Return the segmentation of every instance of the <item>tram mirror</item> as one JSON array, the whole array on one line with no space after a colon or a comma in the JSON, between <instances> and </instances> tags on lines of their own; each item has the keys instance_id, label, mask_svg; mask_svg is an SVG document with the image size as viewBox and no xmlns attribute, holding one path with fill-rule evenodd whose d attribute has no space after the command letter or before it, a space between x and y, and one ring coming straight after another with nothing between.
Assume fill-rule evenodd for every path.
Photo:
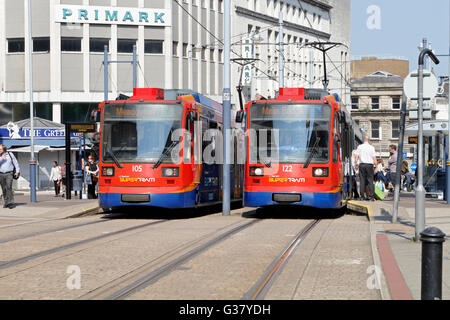
<instances>
[{"instance_id":1,"label":"tram mirror","mask_svg":"<svg viewBox=\"0 0 450 320\"><path fill-rule=\"evenodd\" d=\"M241 110L239 110L238 112L237 110L235 122L238 123L242 123L243 121L244 116L244 112Z\"/></svg>"},{"instance_id":2,"label":"tram mirror","mask_svg":"<svg viewBox=\"0 0 450 320\"><path fill-rule=\"evenodd\" d=\"M92 110L91 117L91 122L99 122L101 121L100 116L100 112L98 110L94 110L93 112Z\"/></svg>"},{"instance_id":3,"label":"tram mirror","mask_svg":"<svg viewBox=\"0 0 450 320\"><path fill-rule=\"evenodd\" d=\"M195 122L193 121L197 120L197 117L195 112L191 111L189 113L189 118L191 122Z\"/></svg>"}]
</instances>

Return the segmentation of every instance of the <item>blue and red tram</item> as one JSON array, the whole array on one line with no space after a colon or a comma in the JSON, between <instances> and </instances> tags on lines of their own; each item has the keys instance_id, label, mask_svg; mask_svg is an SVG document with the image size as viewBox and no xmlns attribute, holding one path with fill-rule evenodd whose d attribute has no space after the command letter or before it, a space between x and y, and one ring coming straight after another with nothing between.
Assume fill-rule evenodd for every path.
<instances>
[{"instance_id":1,"label":"blue and red tram","mask_svg":"<svg viewBox=\"0 0 450 320\"><path fill-rule=\"evenodd\" d=\"M142 89L134 89L133 96L126 100L104 102L98 107L101 115L100 138L100 157L99 200L100 206L105 209L133 206L143 206L169 208L186 208L219 203L222 197L221 188L222 173L219 155L222 125L222 105L197 93L193 93L177 96L177 91L152 88ZM242 188L243 166L233 165L232 174L235 178L231 186L232 201L242 199ZM239 152L238 144L234 143L235 153ZM205 162L204 154L213 159Z\"/></svg>"},{"instance_id":2,"label":"blue and red tram","mask_svg":"<svg viewBox=\"0 0 450 320\"><path fill-rule=\"evenodd\" d=\"M349 171L352 152L359 136L355 136L354 124L346 108L342 106L337 95L331 95L323 90L296 88L280 88L279 95L275 100L252 101L245 105L247 145L247 158L245 168L243 205L251 207L261 207L279 205L293 205L332 209L340 208L346 205L346 201L350 196L351 175Z\"/></svg>"}]
</instances>

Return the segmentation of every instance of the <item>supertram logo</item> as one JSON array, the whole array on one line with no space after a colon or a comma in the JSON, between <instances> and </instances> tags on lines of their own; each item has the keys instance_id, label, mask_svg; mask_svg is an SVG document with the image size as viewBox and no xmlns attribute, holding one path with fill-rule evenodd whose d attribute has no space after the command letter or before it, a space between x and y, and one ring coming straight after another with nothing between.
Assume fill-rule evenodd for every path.
<instances>
[{"instance_id":1,"label":"supertram logo","mask_svg":"<svg viewBox=\"0 0 450 320\"><path fill-rule=\"evenodd\" d=\"M75 23L104 24L131 25L160 26L171 26L171 11L166 9L142 8L130 8L116 7L94 6L60 5L55 5L55 22Z\"/></svg>"},{"instance_id":2,"label":"supertram logo","mask_svg":"<svg viewBox=\"0 0 450 320\"><path fill-rule=\"evenodd\" d=\"M124 177L120 177L120 182L125 183L133 183L140 182L149 183L157 181L154 179L156 178L140 178Z\"/></svg>"}]
</instances>

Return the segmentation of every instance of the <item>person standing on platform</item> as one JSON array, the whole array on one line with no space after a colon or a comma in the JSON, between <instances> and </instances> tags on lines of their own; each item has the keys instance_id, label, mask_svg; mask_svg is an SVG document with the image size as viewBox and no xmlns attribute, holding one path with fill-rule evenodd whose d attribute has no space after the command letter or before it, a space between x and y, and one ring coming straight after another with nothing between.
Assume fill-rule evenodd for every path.
<instances>
[{"instance_id":1,"label":"person standing on platform","mask_svg":"<svg viewBox=\"0 0 450 320\"><path fill-rule=\"evenodd\" d=\"M356 153L356 160L359 161L360 192L360 196L363 197L365 194L366 184L369 190L369 195L364 197L364 200L370 201L374 201L374 167L376 167L377 163L375 148L369 144L369 136L365 135L364 138L364 143L358 146Z\"/></svg>"},{"instance_id":2,"label":"person standing on platform","mask_svg":"<svg viewBox=\"0 0 450 320\"><path fill-rule=\"evenodd\" d=\"M52 167L49 179L52 183L53 182L55 190L55 197L58 197L60 193L61 185L61 169L58 165L57 161L53 161Z\"/></svg>"},{"instance_id":3,"label":"person standing on platform","mask_svg":"<svg viewBox=\"0 0 450 320\"><path fill-rule=\"evenodd\" d=\"M390 156L388 160L389 176L389 183L390 181L389 189L393 190L395 183L395 179L397 168L397 156L398 158L397 150L397 146L395 145L391 145L390 144L389 149Z\"/></svg>"},{"instance_id":4,"label":"person standing on platform","mask_svg":"<svg viewBox=\"0 0 450 320\"><path fill-rule=\"evenodd\" d=\"M0 144L0 183L2 190L4 201L3 209L4 208L14 209L14 194L12 184L14 179L18 179L20 175L20 168L17 160L13 153L7 152L7 148L4 144Z\"/></svg>"},{"instance_id":5,"label":"person standing on platform","mask_svg":"<svg viewBox=\"0 0 450 320\"><path fill-rule=\"evenodd\" d=\"M96 193L96 185L98 181L99 169L97 163L95 163L93 155L89 155L88 158L88 162L85 167L86 174L90 176L90 179L88 179L88 199L95 199L97 198Z\"/></svg>"}]
</instances>

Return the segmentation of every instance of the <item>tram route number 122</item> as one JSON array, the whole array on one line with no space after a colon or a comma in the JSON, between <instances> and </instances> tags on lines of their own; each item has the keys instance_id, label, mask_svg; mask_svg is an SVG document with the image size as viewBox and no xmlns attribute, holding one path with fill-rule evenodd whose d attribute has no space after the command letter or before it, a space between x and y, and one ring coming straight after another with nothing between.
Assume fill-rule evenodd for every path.
<instances>
[{"instance_id":1,"label":"tram route number 122","mask_svg":"<svg viewBox=\"0 0 450 320\"><path fill-rule=\"evenodd\" d=\"M292 165L284 165L283 168L283 172L292 172L293 170L293 169Z\"/></svg>"}]
</instances>

